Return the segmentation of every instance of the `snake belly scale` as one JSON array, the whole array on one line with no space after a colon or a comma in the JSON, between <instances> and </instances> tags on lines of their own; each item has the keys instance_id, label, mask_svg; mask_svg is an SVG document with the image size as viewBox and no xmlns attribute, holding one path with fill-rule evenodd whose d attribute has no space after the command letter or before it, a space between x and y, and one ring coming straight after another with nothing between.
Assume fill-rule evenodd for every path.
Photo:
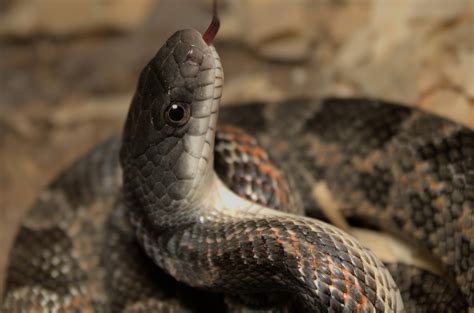
<instances>
[{"instance_id":1,"label":"snake belly scale","mask_svg":"<svg viewBox=\"0 0 474 313\"><path fill-rule=\"evenodd\" d=\"M404 308L396 274L402 266L388 266L395 278L378 258L354 237L325 222L299 215L305 209L310 215L324 217L317 200L310 195L314 184L325 182L347 218L361 220L390 232L401 233L438 262L451 289L436 308L450 308L445 303L456 299L455 308L461 311L473 306L473 214L471 202L474 136L470 130L437 117L391 104L365 99L343 99L311 100L223 109L220 116L227 122L233 121L250 132L268 149L269 155L243 131L217 125L223 78L222 67L216 50L205 42L196 30L183 30L174 34L142 71L121 138L114 138L101 145L69 169L43 193L24 220L11 253L3 310L10 311L174 312L224 310L226 305L216 292L245 297L265 293L288 293L295 309L310 312L403 312ZM404 300L415 296L403 290ZM272 161L285 166L281 171ZM251 113L255 121L245 119Z\"/></svg>"}]
</instances>

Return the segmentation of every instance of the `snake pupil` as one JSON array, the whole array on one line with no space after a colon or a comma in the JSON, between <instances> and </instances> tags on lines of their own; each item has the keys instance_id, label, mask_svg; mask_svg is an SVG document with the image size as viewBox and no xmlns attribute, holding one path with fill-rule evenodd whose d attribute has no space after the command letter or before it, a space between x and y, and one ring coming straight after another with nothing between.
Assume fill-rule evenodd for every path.
<instances>
[{"instance_id":1,"label":"snake pupil","mask_svg":"<svg viewBox=\"0 0 474 313\"><path fill-rule=\"evenodd\" d=\"M166 109L165 114L165 118L167 123L171 126L181 126L185 124L189 119L190 115L189 111L189 107L187 105L179 103L175 103L173 104L172 104Z\"/></svg>"},{"instance_id":2,"label":"snake pupil","mask_svg":"<svg viewBox=\"0 0 474 313\"><path fill-rule=\"evenodd\" d=\"M177 122L181 120L184 116L184 109L176 104L173 104L170 109L169 113L170 119Z\"/></svg>"}]
</instances>

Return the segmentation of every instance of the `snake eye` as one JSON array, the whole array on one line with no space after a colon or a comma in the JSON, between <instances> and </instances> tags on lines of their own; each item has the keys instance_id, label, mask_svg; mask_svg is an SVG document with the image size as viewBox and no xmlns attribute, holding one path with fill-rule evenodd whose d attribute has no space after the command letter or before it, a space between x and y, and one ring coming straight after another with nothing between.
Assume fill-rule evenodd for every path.
<instances>
[{"instance_id":1,"label":"snake eye","mask_svg":"<svg viewBox=\"0 0 474 313\"><path fill-rule=\"evenodd\" d=\"M173 127L177 127L186 124L190 117L190 108L188 104L182 103L173 103L166 108L164 112L164 117L167 124Z\"/></svg>"}]
</instances>

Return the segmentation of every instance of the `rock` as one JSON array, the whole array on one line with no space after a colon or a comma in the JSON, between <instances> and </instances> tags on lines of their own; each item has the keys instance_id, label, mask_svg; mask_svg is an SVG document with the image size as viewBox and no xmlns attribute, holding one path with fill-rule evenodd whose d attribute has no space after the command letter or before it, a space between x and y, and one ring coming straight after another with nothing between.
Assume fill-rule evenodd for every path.
<instances>
[{"instance_id":1,"label":"rock","mask_svg":"<svg viewBox=\"0 0 474 313\"><path fill-rule=\"evenodd\" d=\"M250 101L275 101L282 100L285 94L282 90L271 83L270 79L263 74L255 74L253 75L245 74L226 81L226 86L225 91L223 94L222 102L225 103L243 102Z\"/></svg>"},{"instance_id":2,"label":"rock","mask_svg":"<svg viewBox=\"0 0 474 313\"><path fill-rule=\"evenodd\" d=\"M395 47L390 51L390 57L377 58L373 50L364 52L364 47L370 47L371 36L369 32L361 32L359 41L353 42L353 50L347 50L342 52L336 64L336 71L342 79L342 81L349 81L349 85L357 86L359 94L405 103L411 103L415 101L417 97L417 91L414 82L419 64L417 59L413 57L413 48L410 42L406 42Z\"/></svg>"},{"instance_id":3,"label":"rock","mask_svg":"<svg viewBox=\"0 0 474 313\"><path fill-rule=\"evenodd\" d=\"M61 0L10 0L0 13L0 36L7 37L30 37L37 34L48 34L56 36L64 36L73 34L112 30L129 31L140 25L146 17L155 1L151 0L137 0L133 1L125 0L106 1L96 0Z\"/></svg>"},{"instance_id":4,"label":"rock","mask_svg":"<svg viewBox=\"0 0 474 313\"><path fill-rule=\"evenodd\" d=\"M288 0L262 0L258 1L244 0L226 0L227 10L222 18L222 29L220 35L222 39L233 40L238 40L249 46L260 55L266 58L281 61L292 62L301 60L307 58L310 53L310 46L314 32L312 28L311 17L308 10L311 6L311 1L307 0L300 0L292 1L290 5Z\"/></svg>"},{"instance_id":5,"label":"rock","mask_svg":"<svg viewBox=\"0 0 474 313\"><path fill-rule=\"evenodd\" d=\"M470 98L474 98L474 50L469 51L471 52L465 51L461 51L459 54L460 66L457 68L460 69L462 79L461 80L461 84L463 88L467 94Z\"/></svg>"},{"instance_id":6,"label":"rock","mask_svg":"<svg viewBox=\"0 0 474 313\"><path fill-rule=\"evenodd\" d=\"M425 96L419 103L420 107L452 120L459 122L469 127L474 126L474 106L462 95L457 91L446 88L441 88Z\"/></svg>"},{"instance_id":7,"label":"rock","mask_svg":"<svg viewBox=\"0 0 474 313\"><path fill-rule=\"evenodd\" d=\"M467 0L448 2L441 0L430 1L426 0L403 0L395 2L379 1L373 0L370 7L369 18L337 52L327 86L329 90L333 90L332 84L340 84L355 87L355 93L416 105L468 125L474 127L470 109L474 86L474 43L472 39L474 34L474 2Z\"/></svg>"},{"instance_id":8,"label":"rock","mask_svg":"<svg viewBox=\"0 0 474 313\"><path fill-rule=\"evenodd\" d=\"M119 121L125 116L130 105L130 101L134 94L124 93L111 96L94 97L87 99L76 99L67 101L59 108L49 115L45 117L54 127L65 127L73 125L78 125L85 124L92 121L106 121L110 122Z\"/></svg>"}]
</instances>

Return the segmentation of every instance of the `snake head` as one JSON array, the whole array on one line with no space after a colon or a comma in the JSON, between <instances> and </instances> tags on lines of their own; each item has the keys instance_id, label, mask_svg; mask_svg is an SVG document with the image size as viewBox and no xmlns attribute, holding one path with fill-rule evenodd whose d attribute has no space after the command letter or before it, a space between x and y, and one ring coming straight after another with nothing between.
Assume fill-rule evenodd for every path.
<instances>
[{"instance_id":1,"label":"snake head","mask_svg":"<svg viewBox=\"0 0 474 313\"><path fill-rule=\"evenodd\" d=\"M126 120L120 157L123 169L125 194L132 194L139 206L152 212L161 207L171 208L180 206L180 202L190 200L204 181L212 172L214 138L223 77L222 68L217 53L212 45L207 44L200 33L194 30L181 30L172 35L143 70Z\"/></svg>"}]
</instances>

